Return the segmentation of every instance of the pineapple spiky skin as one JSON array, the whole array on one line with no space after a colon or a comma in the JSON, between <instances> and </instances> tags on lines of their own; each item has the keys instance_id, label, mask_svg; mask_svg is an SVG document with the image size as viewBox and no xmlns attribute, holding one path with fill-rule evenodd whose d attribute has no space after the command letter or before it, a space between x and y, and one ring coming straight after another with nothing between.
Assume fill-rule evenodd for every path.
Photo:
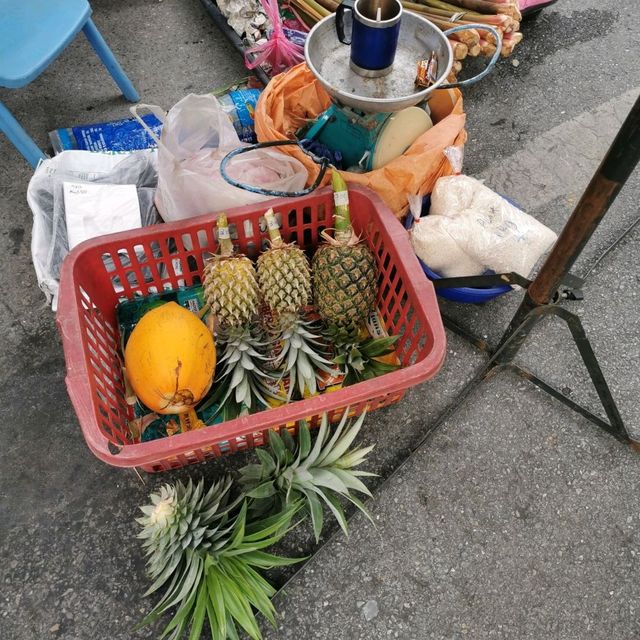
<instances>
[{"instance_id":1,"label":"pineapple spiky skin","mask_svg":"<svg viewBox=\"0 0 640 640\"><path fill-rule=\"evenodd\" d=\"M294 313L308 304L311 294L311 272L308 260L303 251L295 245L272 246L257 259L257 273L259 285L265 301L271 310L278 314Z\"/></svg>"},{"instance_id":2,"label":"pineapple spiky skin","mask_svg":"<svg viewBox=\"0 0 640 640\"><path fill-rule=\"evenodd\" d=\"M244 255L226 256L216 255L207 261L204 271L204 294L206 302L210 305L211 311L222 327L245 327L251 322L258 310L260 299L259 289L254 266L251 260Z\"/></svg>"},{"instance_id":3,"label":"pineapple spiky skin","mask_svg":"<svg viewBox=\"0 0 640 640\"><path fill-rule=\"evenodd\" d=\"M326 322L341 327L357 326L365 320L374 307L377 294L377 270L375 258L364 243L350 245L322 244L314 255L312 263L313 271L313 297L318 312Z\"/></svg>"},{"instance_id":4,"label":"pineapple spiky skin","mask_svg":"<svg viewBox=\"0 0 640 640\"><path fill-rule=\"evenodd\" d=\"M257 259L257 272L261 293L268 309L265 319L266 331L278 346L274 363L283 376L287 376L289 381L287 400L291 399L296 388L302 398L306 390L313 395L317 390L316 383L321 370L335 374L331 361L325 357L326 348L313 322L306 321L303 308L308 305L312 290L309 261L303 251L294 244L285 244L280 234L277 221L271 208L265 214L272 246Z\"/></svg>"}]
</instances>

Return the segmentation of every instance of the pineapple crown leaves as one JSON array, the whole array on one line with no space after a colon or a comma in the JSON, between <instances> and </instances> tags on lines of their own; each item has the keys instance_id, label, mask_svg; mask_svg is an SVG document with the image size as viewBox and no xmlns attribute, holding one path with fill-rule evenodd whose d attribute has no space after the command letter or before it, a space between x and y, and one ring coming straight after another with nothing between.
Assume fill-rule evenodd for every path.
<instances>
[{"instance_id":1,"label":"pineapple crown leaves","mask_svg":"<svg viewBox=\"0 0 640 640\"><path fill-rule=\"evenodd\" d=\"M275 626L275 611L270 599L276 591L260 574L260 570L289 565L303 560L278 557L263 550L276 543L292 528L291 521L301 504L293 503L273 516L252 521L247 518L248 504L244 496L230 499L231 478L226 477L212 485L210 490L204 494L203 482L167 485L151 498L152 503L143 508L144 517L138 520L143 527L140 537L152 541L150 563L165 562L160 577L147 593L151 593L167 583L163 597L138 626L142 627L154 621L175 606L176 610L161 637L180 638L190 629L189 640L198 640L207 619L213 640L238 639L238 628L242 629L254 640L262 638L255 617L256 609ZM193 536L193 530L204 528L204 533ZM158 550L175 549L170 556Z\"/></svg>"},{"instance_id":2,"label":"pineapple crown leaves","mask_svg":"<svg viewBox=\"0 0 640 640\"><path fill-rule=\"evenodd\" d=\"M209 401L220 406L214 418L232 405L238 410L234 413L244 411L251 412L268 406L268 398L283 402L286 398L277 392L279 376L271 372L273 357L266 354L274 350L273 342L256 334L259 326L255 324L241 329L220 330L218 341L222 349L222 355L218 361L218 373L216 379L218 390Z\"/></svg>"},{"instance_id":3,"label":"pineapple crown leaves","mask_svg":"<svg viewBox=\"0 0 640 640\"><path fill-rule=\"evenodd\" d=\"M216 544L219 539L225 536L229 513L240 503L241 497L231 501L230 494L232 479L229 475L215 482L205 494L202 481L195 484L190 480L186 485L178 481L173 485L167 484L161 487L158 493L150 494L151 503L140 508L144 516L136 520L143 527L138 537L144 540L143 546L146 550L148 575L154 582L145 595L149 595L164 585L183 560L184 552L188 549L206 549Z\"/></svg>"},{"instance_id":4,"label":"pineapple crown leaves","mask_svg":"<svg viewBox=\"0 0 640 640\"><path fill-rule=\"evenodd\" d=\"M352 492L358 492L371 497L369 490L359 478L377 474L354 469L365 461L373 446L349 450L363 423L365 414L361 415L354 423L348 424L348 409L343 416L332 435L327 415L323 415L318 433L313 444L309 429L305 421L299 423L297 443L285 429L281 436L271 430L269 442L271 453L263 449L255 449L261 464L248 465L241 470L241 483L248 496L257 502L266 501L270 504L286 505L302 498L311 517L315 539L319 540L324 524L323 503L327 506L338 522L344 533L348 535L347 522L339 497L344 498L353 504L372 520L363 504Z\"/></svg>"},{"instance_id":5,"label":"pineapple crown leaves","mask_svg":"<svg viewBox=\"0 0 640 640\"><path fill-rule=\"evenodd\" d=\"M371 379L378 376L399 369L399 364L381 362L375 359L392 354L399 336L387 336L379 338L362 337L357 327L339 327L334 324L326 328L324 335L325 340L334 346L336 355L332 361L343 368L345 375L344 386Z\"/></svg>"},{"instance_id":6,"label":"pineapple crown leaves","mask_svg":"<svg viewBox=\"0 0 640 640\"><path fill-rule=\"evenodd\" d=\"M330 375L337 375L341 372L336 369L326 355L327 345L322 341L319 329L320 325L316 322L306 320L301 315L290 318L282 318L282 329L276 329L274 335L279 336L282 347L279 358L282 363L282 375L290 378L287 400L290 400L295 389L298 389L300 396L304 395L305 389L314 394L317 390L317 381L323 371Z\"/></svg>"},{"instance_id":7,"label":"pineapple crown leaves","mask_svg":"<svg viewBox=\"0 0 640 640\"><path fill-rule=\"evenodd\" d=\"M354 231L349 222L349 227L345 230L338 230L335 228L329 228L323 229L320 233L321 238L323 239L325 243L331 246L353 246L363 242L363 238ZM328 231L334 231L334 236L330 235ZM336 213L336 219L339 217Z\"/></svg>"}]
</instances>

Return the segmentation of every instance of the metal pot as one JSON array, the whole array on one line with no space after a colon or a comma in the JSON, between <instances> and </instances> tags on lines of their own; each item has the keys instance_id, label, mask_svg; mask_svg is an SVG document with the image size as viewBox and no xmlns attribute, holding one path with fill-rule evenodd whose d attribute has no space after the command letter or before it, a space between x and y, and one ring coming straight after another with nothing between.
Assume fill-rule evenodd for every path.
<instances>
[{"instance_id":1,"label":"metal pot","mask_svg":"<svg viewBox=\"0 0 640 640\"><path fill-rule=\"evenodd\" d=\"M308 35L305 44L305 57L308 67L335 102L369 113L382 113L398 111L425 101L433 90L467 86L480 80L489 72L499 57L501 48L501 37L498 31L485 25L466 25L455 27L444 32L424 17L405 10L402 18L397 50L392 72L383 77L367 78L357 74L350 68L350 47L340 42L337 35L334 14L328 16L315 25ZM496 50L487 67L478 75L470 79L452 84L444 84L453 64L453 53L446 35L469 28L487 30L493 33L497 40ZM415 81L417 62L423 58L428 58L432 51L436 52L438 63L437 81L431 86L416 92Z\"/></svg>"}]
</instances>

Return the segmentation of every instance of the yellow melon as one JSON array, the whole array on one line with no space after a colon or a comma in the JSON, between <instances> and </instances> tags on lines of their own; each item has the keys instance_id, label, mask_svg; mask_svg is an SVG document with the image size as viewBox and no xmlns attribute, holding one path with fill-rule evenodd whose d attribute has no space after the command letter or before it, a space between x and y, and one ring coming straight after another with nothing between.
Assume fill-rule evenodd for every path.
<instances>
[{"instance_id":1,"label":"yellow melon","mask_svg":"<svg viewBox=\"0 0 640 640\"><path fill-rule=\"evenodd\" d=\"M213 379L216 361L216 351L212 335L207 327L196 315L174 302L169 302L146 313L134 328L125 348L125 365L128 379L136 395L149 409L161 414L178 414L188 412L199 402L210 389Z\"/></svg>"}]
</instances>

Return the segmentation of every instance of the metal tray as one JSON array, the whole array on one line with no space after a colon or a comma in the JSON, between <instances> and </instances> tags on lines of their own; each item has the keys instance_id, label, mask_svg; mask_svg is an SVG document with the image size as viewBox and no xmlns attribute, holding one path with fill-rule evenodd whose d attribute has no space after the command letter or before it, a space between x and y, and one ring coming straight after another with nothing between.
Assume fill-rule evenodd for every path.
<instances>
[{"instance_id":1,"label":"metal tray","mask_svg":"<svg viewBox=\"0 0 640 640\"><path fill-rule=\"evenodd\" d=\"M308 35L305 47L305 56L307 64L320 83L336 102L370 113L390 112L397 111L424 101L433 90L441 88L451 69L453 62L452 49L444 33L432 23L421 16L405 11L403 13L397 51L392 71L386 76L378 78L365 78L352 71L349 65L350 46L342 44L338 39L335 28L335 15L330 15L319 22ZM434 50L438 58L438 77L436 83L429 88L416 91L414 83L418 61L428 56Z\"/></svg>"}]
</instances>

